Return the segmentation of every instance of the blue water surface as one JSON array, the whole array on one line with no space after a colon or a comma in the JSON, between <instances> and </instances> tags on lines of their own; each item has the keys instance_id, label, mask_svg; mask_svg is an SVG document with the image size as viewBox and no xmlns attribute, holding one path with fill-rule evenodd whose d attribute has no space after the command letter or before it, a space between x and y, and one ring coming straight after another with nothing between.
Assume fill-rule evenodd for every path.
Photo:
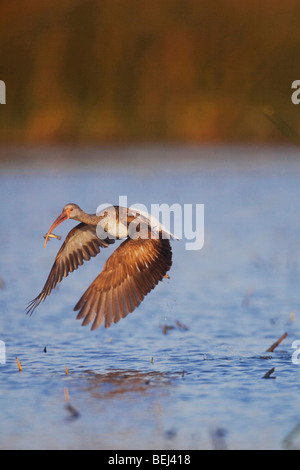
<instances>
[{"instance_id":1,"label":"blue water surface","mask_svg":"<svg viewBox=\"0 0 300 470\"><path fill-rule=\"evenodd\" d=\"M297 148L205 148L166 147L71 149L62 148L6 150L20 161L1 167L0 180L1 215L0 222L0 340L6 343L6 360L0 367L0 449L279 449L300 447L299 410L300 366L292 361L292 342L300 339L300 156ZM88 212L95 212L100 203L118 204L119 195L127 195L129 205L143 202L149 209L153 203L204 204L205 220L205 241L202 250L186 251L185 240L172 241L173 265L169 276L151 292L137 310L109 329L101 328L93 332L75 320L74 305L102 268L115 246L109 247L64 280L29 318L24 311L25 305L41 291L62 241L51 240L45 250L43 236L66 203L75 202ZM64 237L76 222L69 220L55 230ZM285 331L289 336L272 352L265 352ZM274 366L275 370L267 379L262 377ZM22 364L22 373L17 369L16 356Z\"/></svg>"}]
</instances>

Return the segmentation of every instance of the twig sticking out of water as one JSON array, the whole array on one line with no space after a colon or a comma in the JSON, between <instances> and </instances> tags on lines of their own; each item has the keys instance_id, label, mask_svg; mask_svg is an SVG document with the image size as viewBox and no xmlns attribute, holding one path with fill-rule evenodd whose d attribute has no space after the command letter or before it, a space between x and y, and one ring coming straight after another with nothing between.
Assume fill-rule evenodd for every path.
<instances>
[{"instance_id":1,"label":"twig sticking out of water","mask_svg":"<svg viewBox=\"0 0 300 470\"><path fill-rule=\"evenodd\" d=\"M16 360L20 373L22 371L22 367L20 362L18 358L16 356Z\"/></svg>"},{"instance_id":2,"label":"twig sticking out of water","mask_svg":"<svg viewBox=\"0 0 300 470\"><path fill-rule=\"evenodd\" d=\"M167 334L169 331L170 330L174 330L177 326L177 330L178 329L182 331L186 331L189 330L189 327L186 325L177 320L174 322L176 323L176 327L172 325L171 325L164 324L166 325L160 325L160 326L162 329L163 334Z\"/></svg>"},{"instance_id":3,"label":"twig sticking out of water","mask_svg":"<svg viewBox=\"0 0 300 470\"><path fill-rule=\"evenodd\" d=\"M181 322L177 320L175 321L177 322L175 322L177 326L180 330L189 330L189 327Z\"/></svg>"},{"instance_id":4,"label":"twig sticking out of water","mask_svg":"<svg viewBox=\"0 0 300 470\"><path fill-rule=\"evenodd\" d=\"M171 330L175 328L174 326L170 325L162 325L161 328L162 326L162 330L163 334L167 334L169 330Z\"/></svg>"},{"instance_id":5,"label":"twig sticking out of water","mask_svg":"<svg viewBox=\"0 0 300 470\"><path fill-rule=\"evenodd\" d=\"M272 344L272 345L269 349L268 348L266 352L273 352L276 347L287 337L288 333L286 331L276 342Z\"/></svg>"},{"instance_id":6,"label":"twig sticking out of water","mask_svg":"<svg viewBox=\"0 0 300 470\"><path fill-rule=\"evenodd\" d=\"M263 377L264 378L270 378L274 379L277 377L270 377L273 372L275 371L275 367L274 367L268 371Z\"/></svg>"}]
</instances>

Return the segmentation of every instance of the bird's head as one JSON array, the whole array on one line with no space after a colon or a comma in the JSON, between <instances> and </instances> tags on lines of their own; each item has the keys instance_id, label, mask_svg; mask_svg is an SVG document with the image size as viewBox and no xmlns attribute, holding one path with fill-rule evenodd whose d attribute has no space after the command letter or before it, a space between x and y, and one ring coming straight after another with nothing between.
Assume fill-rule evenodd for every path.
<instances>
[{"instance_id":1,"label":"bird's head","mask_svg":"<svg viewBox=\"0 0 300 470\"><path fill-rule=\"evenodd\" d=\"M61 215L65 214L66 218L76 219L80 213L81 211L80 207L77 204L71 203L65 205L62 211L62 213Z\"/></svg>"},{"instance_id":2,"label":"bird's head","mask_svg":"<svg viewBox=\"0 0 300 470\"><path fill-rule=\"evenodd\" d=\"M56 227L64 221L68 219L74 219L76 220L79 215L81 211L80 207L74 203L70 203L65 205L61 213L51 226L46 235L45 240L44 246L45 248L49 239L49 235L53 232Z\"/></svg>"}]
</instances>

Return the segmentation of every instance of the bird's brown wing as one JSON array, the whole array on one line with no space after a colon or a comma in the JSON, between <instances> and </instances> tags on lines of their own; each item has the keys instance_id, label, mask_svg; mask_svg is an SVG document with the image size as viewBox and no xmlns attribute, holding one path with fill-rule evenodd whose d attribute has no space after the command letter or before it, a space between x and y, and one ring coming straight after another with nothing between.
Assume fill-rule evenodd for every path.
<instances>
[{"instance_id":1,"label":"bird's brown wing","mask_svg":"<svg viewBox=\"0 0 300 470\"><path fill-rule=\"evenodd\" d=\"M107 247L110 243L114 243L114 240L102 240L98 238L96 231L96 226L93 226L82 223L80 223L71 230L68 234L57 255L47 280L43 289L38 296L29 303L26 310L27 314L32 314L35 308L46 298L59 282L71 272L75 270L86 261L95 256L100 252L100 247Z\"/></svg>"},{"instance_id":2,"label":"bird's brown wing","mask_svg":"<svg viewBox=\"0 0 300 470\"><path fill-rule=\"evenodd\" d=\"M116 323L122 318L131 312L142 302L144 298L165 276L172 264L172 253L169 240L165 239L133 239L127 238L112 254L105 263L103 270L86 291L73 310L78 311L77 319L84 319L81 325L86 325L93 321L92 330L98 328L105 318L105 327L109 327L112 322Z\"/></svg>"}]
</instances>

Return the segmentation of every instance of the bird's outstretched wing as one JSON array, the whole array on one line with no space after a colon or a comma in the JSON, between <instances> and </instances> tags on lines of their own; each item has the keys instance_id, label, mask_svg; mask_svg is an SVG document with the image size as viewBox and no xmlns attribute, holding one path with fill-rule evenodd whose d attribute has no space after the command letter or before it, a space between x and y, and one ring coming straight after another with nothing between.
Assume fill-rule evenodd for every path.
<instances>
[{"instance_id":1,"label":"bird's outstretched wing","mask_svg":"<svg viewBox=\"0 0 300 470\"><path fill-rule=\"evenodd\" d=\"M102 240L98 238L96 231L96 226L88 225L84 223L80 223L71 230L68 234L57 255L47 280L43 289L38 296L29 303L26 310L26 314L32 314L34 310L51 292L59 282L71 272L75 270L86 261L95 256L100 252L100 247L104 248L115 241L111 239Z\"/></svg>"},{"instance_id":2,"label":"bird's outstretched wing","mask_svg":"<svg viewBox=\"0 0 300 470\"><path fill-rule=\"evenodd\" d=\"M105 318L105 327L109 327L112 322L116 323L122 318L131 312L142 302L144 298L165 276L172 264L172 253L169 240L165 239L132 239L128 238L115 250L105 263L103 270L86 291L73 310L78 311L77 319L84 319L81 325L86 325L93 321L92 329L98 328Z\"/></svg>"}]
</instances>

